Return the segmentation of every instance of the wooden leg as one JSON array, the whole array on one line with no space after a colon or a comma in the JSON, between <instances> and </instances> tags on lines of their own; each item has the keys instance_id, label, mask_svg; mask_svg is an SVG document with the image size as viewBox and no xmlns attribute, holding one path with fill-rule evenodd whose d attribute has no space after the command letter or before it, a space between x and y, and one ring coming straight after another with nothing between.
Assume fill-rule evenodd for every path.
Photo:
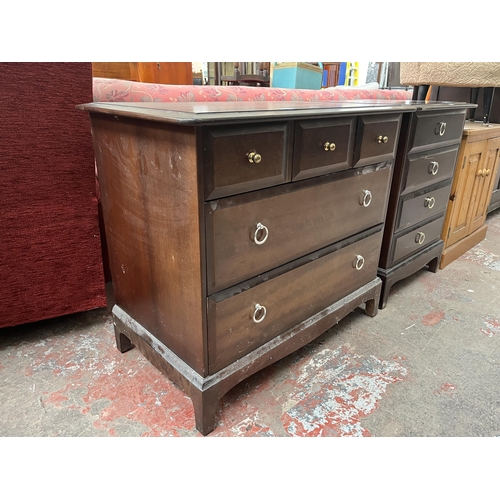
<instances>
[{"instance_id":1,"label":"wooden leg","mask_svg":"<svg viewBox=\"0 0 500 500\"><path fill-rule=\"evenodd\" d=\"M134 347L129 338L125 335L117 330L116 325L115 328L115 333L116 343L118 350L122 353L126 352Z\"/></svg>"},{"instance_id":2,"label":"wooden leg","mask_svg":"<svg viewBox=\"0 0 500 500\"><path fill-rule=\"evenodd\" d=\"M215 422L219 399L217 392L214 388L203 392L195 388L192 388L190 396L193 404L195 416L196 429L204 436L208 434L214 430L216 422Z\"/></svg>"},{"instance_id":3,"label":"wooden leg","mask_svg":"<svg viewBox=\"0 0 500 500\"><path fill-rule=\"evenodd\" d=\"M440 263L441 257L442 256L438 256L431 260L428 264L428 270L434 273L435 273L438 271Z\"/></svg>"},{"instance_id":4,"label":"wooden leg","mask_svg":"<svg viewBox=\"0 0 500 500\"><path fill-rule=\"evenodd\" d=\"M378 313L382 284L381 284L374 290L374 294L373 299L366 301L365 306L365 314L366 314L371 317L375 317Z\"/></svg>"},{"instance_id":5,"label":"wooden leg","mask_svg":"<svg viewBox=\"0 0 500 500\"><path fill-rule=\"evenodd\" d=\"M379 309L384 309L386 306L388 297L391 289L396 280L394 280L390 277L385 277L383 278L382 279L382 288L381 292L380 297Z\"/></svg>"},{"instance_id":6,"label":"wooden leg","mask_svg":"<svg viewBox=\"0 0 500 500\"><path fill-rule=\"evenodd\" d=\"M484 91L483 98L483 122L486 126L489 124L490 116L492 105L495 88L493 87L485 87L483 93Z\"/></svg>"},{"instance_id":7,"label":"wooden leg","mask_svg":"<svg viewBox=\"0 0 500 500\"><path fill-rule=\"evenodd\" d=\"M479 88L475 87L477 88L471 88L471 94L470 100L471 98L471 103L478 104ZM476 108L471 108L469 111L469 120L473 122L474 121Z\"/></svg>"}]
</instances>

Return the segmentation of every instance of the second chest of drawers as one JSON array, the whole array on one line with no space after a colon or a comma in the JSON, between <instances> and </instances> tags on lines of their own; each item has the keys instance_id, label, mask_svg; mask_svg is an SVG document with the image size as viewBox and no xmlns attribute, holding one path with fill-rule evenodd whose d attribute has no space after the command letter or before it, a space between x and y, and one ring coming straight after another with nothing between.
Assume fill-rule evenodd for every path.
<instances>
[{"instance_id":1,"label":"second chest of drawers","mask_svg":"<svg viewBox=\"0 0 500 500\"><path fill-rule=\"evenodd\" d=\"M454 104L451 110L451 104L445 103L425 106L414 113L404 116L396 159L378 273L383 282L380 307L385 308L392 284L409 276L427 265L432 273L437 271L443 248L441 232L448 203L458 149L464 124L467 105Z\"/></svg>"}]
</instances>

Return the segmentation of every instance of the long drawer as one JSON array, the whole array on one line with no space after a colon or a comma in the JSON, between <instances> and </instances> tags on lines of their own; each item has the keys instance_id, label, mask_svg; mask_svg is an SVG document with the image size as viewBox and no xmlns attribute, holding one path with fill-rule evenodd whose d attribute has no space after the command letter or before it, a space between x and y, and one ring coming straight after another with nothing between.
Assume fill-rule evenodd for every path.
<instances>
[{"instance_id":1,"label":"long drawer","mask_svg":"<svg viewBox=\"0 0 500 500\"><path fill-rule=\"evenodd\" d=\"M305 264L261 283L232 296L226 291L211 296L208 301L209 369L210 373L214 373L295 325L320 311L376 277L382 232L378 232L318 258L311 257Z\"/></svg>"},{"instance_id":2,"label":"long drawer","mask_svg":"<svg viewBox=\"0 0 500 500\"><path fill-rule=\"evenodd\" d=\"M421 250L438 239L439 239L442 229L444 216L442 216L437 219L411 231L396 238L394 248L392 263L395 263L411 255L417 251Z\"/></svg>"},{"instance_id":3,"label":"long drawer","mask_svg":"<svg viewBox=\"0 0 500 500\"><path fill-rule=\"evenodd\" d=\"M285 187L271 189L257 197L246 195L206 203L206 229L208 294L216 292L348 237L383 222L386 207L391 168L386 166L378 169L371 167L349 171L338 177L333 175L327 182L324 176L321 183L317 181L305 181Z\"/></svg>"},{"instance_id":4,"label":"long drawer","mask_svg":"<svg viewBox=\"0 0 500 500\"><path fill-rule=\"evenodd\" d=\"M401 213L397 230L402 230L420 222L430 218L445 210L448 202L451 184L448 184L443 187L436 189L406 200L402 202Z\"/></svg>"}]
</instances>

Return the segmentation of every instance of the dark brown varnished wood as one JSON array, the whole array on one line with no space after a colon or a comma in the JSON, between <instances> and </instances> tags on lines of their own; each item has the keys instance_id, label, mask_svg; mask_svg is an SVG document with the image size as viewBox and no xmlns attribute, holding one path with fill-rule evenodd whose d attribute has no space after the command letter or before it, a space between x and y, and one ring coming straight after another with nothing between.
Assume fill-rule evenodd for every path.
<instances>
[{"instance_id":1,"label":"dark brown varnished wood","mask_svg":"<svg viewBox=\"0 0 500 500\"><path fill-rule=\"evenodd\" d=\"M116 303L125 310L181 358L201 374L206 373L207 365L204 336L205 316L202 270L203 255L201 249L204 244L200 230L203 224L200 198L198 192L200 184L197 169L197 145L195 130L189 127L177 128L167 124L143 123L122 118L118 119L101 115L91 116L108 249Z\"/></svg>"},{"instance_id":2,"label":"dark brown varnished wood","mask_svg":"<svg viewBox=\"0 0 500 500\"><path fill-rule=\"evenodd\" d=\"M408 157L408 163L405 167L406 176L403 180L401 195L436 184L452 177L454 171L458 150L458 146L452 146L451 148L429 151Z\"/></svg>"},{"instance_id":3,"label":"dark brown varnished wood","mask_svg":"<svg viewBox=\"0 0 500 500\"><path fill-rule=\"evenodd\" d=\"M356 122L356 117L346 117L326 120L300 120L295 125L295 146L293 160L293 179L297 180L347 169L351 167L354 141L354 129Z\"/></svg>"},{"instance_id":4,"label":"dark brown varnished wood","mask_svg":"<svg viewBox=\"0 0 500 500\"><path fill-rule=\"evenodd\" d=\"M291 145L289 126L289 122L283 122L264 125L243 125L227 127L211 127L204 132L204 158L205 198L209 200L232 195L284 183L290 180L290 155L288 150Z\"/></svg>"},{"instance_id":5,"label":"dark brown varnished wood","mask_svg":"<svg viewBox=\"0 0 500 500\"><path fill-rule=\"evenodd\" d=\"M361 166L391 159L394 157L396 148L398 141L401 118L400 113L395 115L369 116L363 116L358 118L358 126L354 162L355 167Z\"/></svg>"},{"instance_id":6,"label":"dark brown varnished wood","mask_svg":"<svg viewBox=\"0 0 500 500\"><path fill-rule=\"evenodd\" d=\"M407 257L439 239L443 223L443 214L439 218L418 227L412 229L408 232L400 233L395 237L394 252L391 261L396 263L402 259Z\"/></svg>"},{"instance_id":7,"label":"dark brown varnished wood","mask_svg":"<svg viewBox=\"0 0 500 500\"><path fill-rule=\"evenodd\" d=\"M264 192L221 200L207 204L207 248L208 262L207 273L209 294L216 292L299 257L383 222L386 206L391 169L389 163L380 166L345 172L339 175L306 181L268 190ZM269 232L268 239L261 245L256 244L253 238L260 222ZM371 203L365 207L362 203L365 189L371 192ZM257 234L257 240L263 239L263 235Z\"/></svg>"},{"instance_id":8,"label":"dark brown varnished wood","mask_svg":"<svg viewBox=\"0 0 500 500\"><path fill-rule=\"evenodd\" d=\"M373 155L363 138L367 128L355 129L351 125L364 117L369 128L393 131L396 138L402 110L414 110L410 104L347 104L340 106L251 105L225 106L158 106L154 103L139 106L85 106L91 116L117 305L113 310L117 346L122 352L136 345L153 364L180 386L193 401L197 429L204 435L214 429L218 400L241 380L308 343L363 303L368 316L377 315L382 283L376 275L394 154L382 149ZM341 141L340 150L346 146L347 158L341 170L327 173L319 163L308 169L303 142L312 138L292 134L297 128L296 118L302 123L348 125L351 134ZM265 319L256 330L246 326L258 300L267 307ZM291 180L291 162L293 157L305 159L300 165L314 177ZM258 222L267 225L269 239L261 246L252 241ZM352 157L373 163L351 169ZM261 157L259 162L249 163L247 153L255 150ZM267 158L272 160L263 169L243 170L247 167L260 166ZM358 254L365 258L361 267Z\"/></svg>"},{"instance_id":9,"label":"dark brown varnished wood","mask_svg":"<svg viewBox=\"0 0 500 500\"><path fill-rule=\"evenodd\" d=\"M443 107L426 107L403 117L391 188L378 273L383 282L380 308L385 307L390 288L397 281L407 277L427 264L434 273L439 265L443 243L439 236L444 220L443 216L447 208L458 147L465 119L466 105L456 104L452 110Z\"/></svg>"},{"instance_id":10,"label":"dark brown varnished wood","mask_svg":"<svg viewBox=\"0 0 500 500\"><path fill-rule=\"evenodd\" d=\"M443 241L440 239L433 244L424 248L421 252L414 254L398 264L388 269L379 268L378 275L382 281L382 288L379 308L383 310L386 306L390 291L392 287L396 282L409 277L427 265L430 272L436 272L439 267L443 245Z\"/></svg>"},{"instance_id":11,"label":"dark brown varnished wood","mask_svg":"<svg viewBox=\"0 0 500 500\"><path fill-rule=\"evenodd\" d=\"M447 206L451 185L448 181L445 185L433 190L424 192L418 196L412 197L401 201L401 213L397 227L398 231L402 230L428 219L444 211Z\"/></svg>"},{"instance_id":12,"label":"dark brown varnished wood","mask_svg":"<svg viewBox=\"0 0 500 500\"><path fill-rule=\"evenodd\" d=\"M118 306L113 307L113 316L116 330L128 337L131 341L151 363L185 392L192 400L195 413L196 428L202 435L206 435L214 430L216 424L215 415L220 398L240 382L260 370L274 363L307 344L324 333L357 307L366 304L365 313L374 317L377 313L382 284L380 278L376 278L304 321L298 324L211 376L201 377L143 327Z\"/></svg>"},{"instance_id":13,"label":"dark brown varnished wood","mask_svg":"<svg viewBox=\"0 0 500 500\"><path fill-rule=\"evenodd\" d=\"M270 279L263 275L261 283L239 292L240 287L231 294L231 289L209 297L208 318L210 373L214 373L283 332L345 296L376 277L380 247L381 233L379 232L319 257L313 254L305 264ZM266 308L266 314L262 321L257 323L251 318L257 304ZM355 270L356 257L361 256L365 260L360 270Z\"/></svg>"},{"instance_id":14,"label":"dark brown varnished wood","mask_svg":"<svg viewBox=\"0 0 500 500\"><path fill-rule=\"evenodd\" d=\"M428 149L431 146L445 146L451 144L459 144L465 120L465 114L463 110L459 110L449 113L444 113L441 109L434 112L422 111L417 111L414 116L415 120L414 136L408 153L415 153L424 149Z\"/></svg>"}]
</instances>

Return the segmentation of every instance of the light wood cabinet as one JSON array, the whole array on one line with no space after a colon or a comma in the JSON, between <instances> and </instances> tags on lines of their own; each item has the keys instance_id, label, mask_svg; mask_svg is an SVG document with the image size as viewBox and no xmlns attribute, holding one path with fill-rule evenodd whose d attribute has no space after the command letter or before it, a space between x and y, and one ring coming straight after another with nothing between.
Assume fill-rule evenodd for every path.
<instances>
[{"instance_id":1,"label":"light wood cabinet","mask_svg":"<svg viewBox=\"0 0 500 500\"><path fill-rule=\"evenodd\" d=\"M455 169L455 173L443 228L442 238L445 243L440 264L441 270L484 239L487 231L485 222L497 173L500 156L500 124L491 124L487 127L478 122L468 122L465 126Z\"/></svg>"}]
</instances>

